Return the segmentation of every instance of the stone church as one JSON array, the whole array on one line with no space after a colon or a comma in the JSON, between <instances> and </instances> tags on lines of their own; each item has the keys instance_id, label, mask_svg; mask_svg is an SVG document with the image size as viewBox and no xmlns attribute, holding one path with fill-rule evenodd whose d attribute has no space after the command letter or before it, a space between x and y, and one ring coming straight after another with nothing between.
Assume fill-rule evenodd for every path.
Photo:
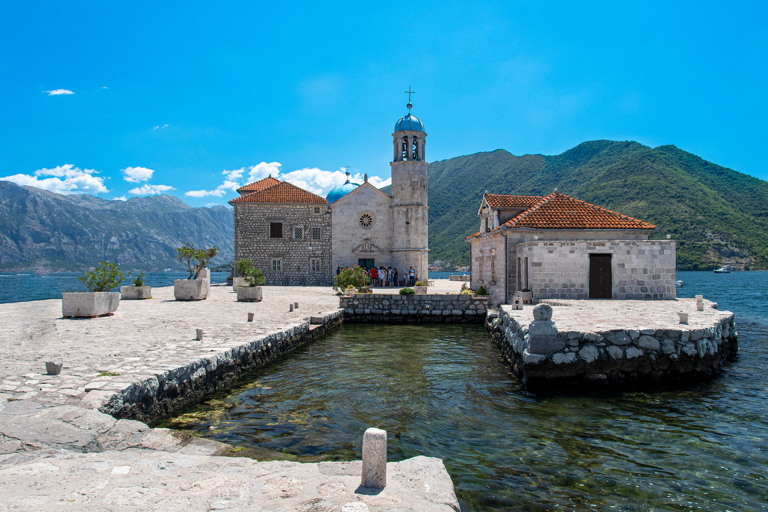
<instances>
[{"instance_id":1,"label":"stone church","mask_svg":"<svg viewBox=\"0 0 768 512\"><path fill-rule=\"evenodd\" d=\"M409 112L413 106L408 102L409 113L397 121L392 135L393 159L391 163L391 197L375 187L366 180L359 185L348 182L335 188L324 198L271 176L238 189L239 197L229 202L234 207L234 259L249 259L263 271L268 285L331 285L337 268L356 265L397 268L400 278L412 267L420 279L428 279L428 164L425 157L426 134L423 123Z\"/></svg>"},{"instance_id":2,"label":"stone church","mask_svg":"<svg viewBox=\"0 0 768 512\"><path fill-rule=\"evenodd\" d=\"M468 237L471 259L471 288L483 286L489 291L491 302L497 304L511 303L516 291L531 294L534 299L674 299L676 295L676 248L673 240L650 240L649 236L657 231L656 226L591 204L555 191L552 195L542 196L484 194L479 207L480 230Z\"/></svg>"}]
</instances>

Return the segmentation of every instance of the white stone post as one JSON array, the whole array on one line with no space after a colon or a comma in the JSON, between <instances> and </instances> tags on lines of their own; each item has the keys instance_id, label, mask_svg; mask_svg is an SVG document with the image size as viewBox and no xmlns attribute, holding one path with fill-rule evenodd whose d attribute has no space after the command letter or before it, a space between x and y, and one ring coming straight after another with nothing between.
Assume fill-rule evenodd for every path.
<instances>
[{"instance_id":1,"label":"white stone post","mask_svg":"<svg viewBox=\"0 0 768 512\"><path fill-rule=\"evenodd\" d=\"M361 486L371 488L383 488L386 486L387 442L387 435L386 431L375 428L370 428L365 431L363 439L362 456L362 475Z\"/></svg>"}]
</instances>

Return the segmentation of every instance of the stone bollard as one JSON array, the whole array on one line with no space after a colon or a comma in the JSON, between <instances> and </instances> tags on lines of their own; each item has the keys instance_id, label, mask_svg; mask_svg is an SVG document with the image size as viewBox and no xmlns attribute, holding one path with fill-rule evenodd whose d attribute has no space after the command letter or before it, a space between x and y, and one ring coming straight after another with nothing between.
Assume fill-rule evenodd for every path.
<instances>
[{"instance_id":1,"label":"stone bollard","mask_svg":"<svg viewBox=\"0 0 768 512\"><path fill-rule=\"evenodd\" d=\"M196 329L196 340L198 341L202 341L203 339L203 330L201 329Z\"/></svg>"},{"instance_id":2,"label":"stone bollard","mask_svg":"<svg viewBox=\"0 0 768 512\"><path fill-rule=\"evenodd\" d=\"M293 304L289 304L289 312L293 312L294 308L294 305Z\"/></svg>"},{"instance_id":3,"label":"stone bollard","mask_svg":"<svg viewBox=\"0 0 768 512\"><path fill-rule=\"evenodd\" d=\"M678 312L679 319L679 323L682 324L688 324L688 313L686 312Z\"/></svg>"},{"instance_id":4,"label":"stone bollard","mask_svg":"<svg viewBox=\"0 0 768 512\"><path fill-rule=\"evenodd\" d=\"M294 309L299 309L299 305L298 302L295 302L294 305Z\"/></svg>"},{"instance_id":5,"label":"stone bollard","mask_svg":"<svg viewBox=\"0 0 768 512\"><path fill-rule=\"evenodd\" d=\"M696 307L697 311L703 311L704 307L704 306L703 302L696 301Z\"/></svg>"},{"instance_id":6,"label":"stone bollard","mask_svg":"<svg viewBox=\"0 0 768 512\"><path fill-rule=\"evenodd\" d=\"M702 302L703 300L703 295L695 295L695 298L696 302Z\"/></svg>"},{"instance_id":7,"label":"stone bollard","mask_svg":"<svg viewBox=\"0 0 768 512\"><path fill-rule=\"evenodd\" d=\"M254 313L248 313L247 316L247 321L249 322L253 322L254 317Z\"/></svg>"},{"instance_id":8,"label":"stone bollard","mask_svg":"<svg viewBox=\"0 0 768 512\"><path fill-rule=\"evenodd\" d=\"M46 362L46 375L59 375L63 366L62 362Z\"/></svg>"},{"instance_id":9,"label":"stone bollard","mask_svg":"<svg viewBox=\"0 0 768 512\"><path fill-rule=\"evenodd\" d=\"M362 451L362 473L361 486L371 488L383 488L386 486L387 456L387 435L386 431L375 428L369 428L364 432Z\"/></svg>"}]
</instances>

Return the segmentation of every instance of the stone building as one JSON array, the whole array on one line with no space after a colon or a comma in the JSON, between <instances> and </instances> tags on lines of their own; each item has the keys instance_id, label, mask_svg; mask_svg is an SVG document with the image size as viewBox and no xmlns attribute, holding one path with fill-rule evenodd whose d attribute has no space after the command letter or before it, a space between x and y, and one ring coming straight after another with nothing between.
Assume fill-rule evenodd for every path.
<instances>
[{"instance_id":1,"label":"stone building","mask_svg":"<svg viewBox=\"0 0 768 512\"><path fill-rule=\"evenodd\" d=\"M413 267L419 279L428 279L428 164L425 160L425 132L423 123L409 112L413 105L408 104L409 113L397 121L393 135L393 160L391 164L392 196L386 194L366 181L360 185L348 182L331 190L325 199L288 183L269 177L238 189L241 196L229 202L234 207L235 259L252 259L256 265L264 270L268 284L302 285L332 285L335 268L355 265L398 268L399 277L404 277L409 268Z\"/></svg>"},{"instance_id":2,"label":"stone building","mask_svg":"<svg viewBox=\"0 0 768 512\"><path fill-rule=\"evenodd\" d=\"M234 207L234 249L235 259L249 259L263 271L268 285L332 285L331 254L331 217L325 199L289 183L280 181L271 176L237 189L241 196L229 202Z\"/></svg>"},{"instance_id":3,"label":"stone building","mask_svg":"<svg viewBox=\"0 0 768 512\"><path fill-rule=\"evenodd\" d=\"M489 291L492 304L509 303L517 291L531 292L536 299L576 299L599 298L630 299L673 299L676 295L675 275L676 261L675 241L647 239L656 231L656 226L573 198L556 192L547 196L527 196L484 194L479 208L480 230L467 238L471 249L471 286L474 290L483 285Z\"/></svg>"}]
</instances>

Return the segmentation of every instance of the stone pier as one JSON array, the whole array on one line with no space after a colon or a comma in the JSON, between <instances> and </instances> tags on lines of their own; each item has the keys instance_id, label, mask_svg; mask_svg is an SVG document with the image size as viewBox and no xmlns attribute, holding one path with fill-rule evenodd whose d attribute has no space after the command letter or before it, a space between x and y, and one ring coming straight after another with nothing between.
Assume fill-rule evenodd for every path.
<instances>
[{"instance_id":1,"label":"stone pier","mask_svg":"<svg viewBox=\"0 0 768 512\"><path fill-rule=\"evenodd\" d=\"M716 309L717 304L704 300L701 312L694 299L679 299L668 301L578 300L543 301L539 306L525 305L521 311L509 306L501 306L498 315L489 316L486 326L515 373L527 387L570 385L575 382L600 385L629 386L639 384L704 380L713 377L737 351L738 345L733 313ZM688 324L680 324L679 312L688 313Z\"/></svg>"}]
</instances>

